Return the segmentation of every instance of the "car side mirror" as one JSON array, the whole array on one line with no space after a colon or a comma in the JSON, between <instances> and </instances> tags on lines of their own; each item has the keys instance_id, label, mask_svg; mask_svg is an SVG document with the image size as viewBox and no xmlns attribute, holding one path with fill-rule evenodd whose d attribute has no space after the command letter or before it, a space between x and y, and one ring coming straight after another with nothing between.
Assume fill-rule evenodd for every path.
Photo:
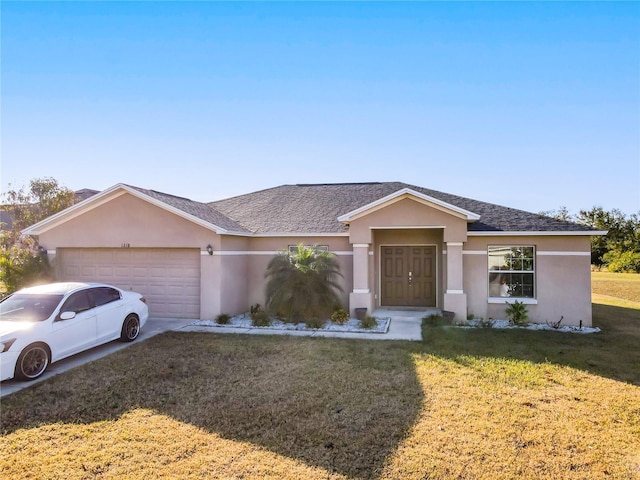
<instances>
[{"instance_id":1,"label":"car side mirror","mask_svg":"<svg viewBox=\"0 0 640 480\"><path fill-rule=\"evenodd\" d=\"M75 312L69 311L65 311L60 314L59 317L60 320L69 320L75 318L76 314Z\"/></svg>"}]
</instances>

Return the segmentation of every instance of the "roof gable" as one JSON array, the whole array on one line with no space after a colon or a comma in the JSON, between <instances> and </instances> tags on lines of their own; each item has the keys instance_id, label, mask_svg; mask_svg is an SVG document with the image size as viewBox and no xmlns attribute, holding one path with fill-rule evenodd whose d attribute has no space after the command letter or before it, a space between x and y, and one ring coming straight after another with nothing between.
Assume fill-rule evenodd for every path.
<instances>
[{"instance_id":1,"label":"roof gable","mask_svg":"<svg viewBox=\"0 0 640 480\"><path fill-rule=\"evenodd\" d=\"M129 194L208 229L220 234L228 233L245 234L250 233L236 222L228 218L208 205L187 199L123 184L117 184L89 198L35 224L22 231L25 235L39 235L68 221L125 194Z\"/></svg>"},{"instance_id":2,"label":"roof gable","mask_svg":"<svg viewBox=\"0 0 640 480\"><path fill-rule=\"evenodd\" d=\"M470 222L479 220L479 215L464 209L430 196L416 191L410 188L402 188L402 189L368 204L362 206L356 209L338 217L337 220L344 223L348 223L363 216L407 198L411 199L425 205L466 220Z\"/></svg>"}]
</instances>

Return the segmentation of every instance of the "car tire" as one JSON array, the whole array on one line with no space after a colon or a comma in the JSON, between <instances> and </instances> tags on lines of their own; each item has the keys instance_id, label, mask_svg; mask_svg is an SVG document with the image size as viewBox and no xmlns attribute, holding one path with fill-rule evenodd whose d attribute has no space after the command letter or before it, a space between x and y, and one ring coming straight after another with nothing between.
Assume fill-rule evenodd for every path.
<instances>
[{"instance_id":1,"label":"car tire","mask_svg":"<svg viewBox=\"0 0 640 480\"><path fill-rule=\"evenodd\" d=\"M17 379L30 381L30 380L34 380L42 375L48 367L50 362L50 352L48 347L44 344L40 343L36 343L28 346L21 352L16 363L15 372L15 376Z\"/></svg>"},{"instance_id":2,"label":"car tire","mask_svg":"<svg viewBox=\"0 0 640 480\"><path fill-rule=\"evenodd\" d=\"M140 332L140 322L138 317L134 314L129 314L125 319L123 323L121 334L121 341L126 342L131 342L137 338Z\"/></svg>"}]
</instances>

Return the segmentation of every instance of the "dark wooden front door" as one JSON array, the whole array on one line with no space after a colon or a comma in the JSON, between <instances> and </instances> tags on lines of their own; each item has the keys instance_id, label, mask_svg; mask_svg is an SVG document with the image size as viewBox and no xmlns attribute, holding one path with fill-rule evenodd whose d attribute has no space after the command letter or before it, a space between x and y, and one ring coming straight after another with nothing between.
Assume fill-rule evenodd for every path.
<instances>
[{"instance_id":1,"label":"dark wooden front door","mask_svg":"<svg viewBox=\"0 0 640 480\"><path fill-rule=\"evenodd\" d=\"M436 246L389 246L382 248L382 281L381 304L385 306L415 306L436 307Z\"/></svg>"}]
</instances>

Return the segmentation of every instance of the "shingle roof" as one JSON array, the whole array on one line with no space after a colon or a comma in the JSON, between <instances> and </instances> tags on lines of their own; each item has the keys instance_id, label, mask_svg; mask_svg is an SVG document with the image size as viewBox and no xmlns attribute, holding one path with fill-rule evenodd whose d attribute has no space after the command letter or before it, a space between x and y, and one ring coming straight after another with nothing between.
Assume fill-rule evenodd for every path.
<instances>
[{"instance_id":1,"label":"shingle roof","mask_svg":"<svg viewBox=\"0 0 640 480\"><path fill-rule=\"evenodd\" d=\"M86 188L82 188L84 189L76 190L74 193L75 201L78 202L85 200L99 193L101 193L97 190L90 189Z\"/></svg>"},{"instance_id":2,"label":"shingle roof","mask_svg":"<svg viewBox=\"0 0 640 480\"><path fill-rule=\"evenodd\" d=\"M150 197L160 201L170 206L180 210L188 214L231 232L244 233L249 233L251 232L237 222L229 218L218 210L207 204L194 201L189 199L168 194L156 191L128 185L129 187L138 191Z\"/></svg>"},{"instance_id":3,"label":"shingle roof","mask_svg":"<svg viewBox=\"0 0 640 480\"><path fill-rule=\"evenodd\" d=\"M11 211L0 209L0 229L9 230L11 230L13 225L13 216Z\"/></svg>"},{"instance_id":4,"label":"shingle roof","mask_svg":"<svg viewBox=\"0 0 640 480\"><path fill-rule=\"evenodd\" d=\"M576 223L563 221L524 211L467 198L399 182L382 182L376 183L321 184L285 185L209 203L208 205L227 217L234 220L253 233L340 233L348 231L348 227L337 220L338 217L403 189L407 188L480 215L480 220L468 224L469 232L510 232L554 232L587 231L592 230Z\"/></svg>"}]
</instances>

